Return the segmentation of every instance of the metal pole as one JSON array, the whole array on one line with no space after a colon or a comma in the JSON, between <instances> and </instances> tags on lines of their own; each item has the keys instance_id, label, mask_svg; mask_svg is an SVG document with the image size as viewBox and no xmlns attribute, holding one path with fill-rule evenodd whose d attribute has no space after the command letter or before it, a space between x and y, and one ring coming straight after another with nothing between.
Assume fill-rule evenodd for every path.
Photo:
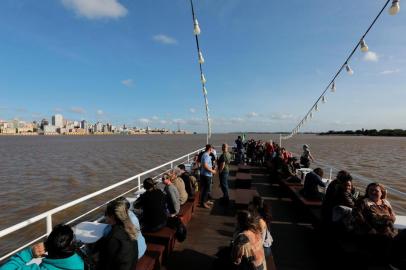
<instances>
[{"instance_id":1,"label":"metal pole","mask_svg":"<svg viewBox=\"0 0 406 270\"><path fill-rule=\"evenodd\" d=\"M282 144L282 136L283 135L279 134L279 145L281 148Z\"/></svg>"},{"instance_id":2,"label":"metal pole","mask_svg":"<svg viewBox=\"0 0 406 270\"><path fill-rule=\"evenodd\" d=\"M46 223L47 235L49 235L52 231L52 215L50 214L46 216Z\"/></svg>"},{"instance_id":3,"label":"metal pole","mask_svg":"<svg viewBox=\"0 0 406 270\"><path fill-rule=\"evenodd\" d=\"M141 176L139 176L137 177L138 181L138 190L142 189L141 188Z\"/></svg>"}]
</instances>

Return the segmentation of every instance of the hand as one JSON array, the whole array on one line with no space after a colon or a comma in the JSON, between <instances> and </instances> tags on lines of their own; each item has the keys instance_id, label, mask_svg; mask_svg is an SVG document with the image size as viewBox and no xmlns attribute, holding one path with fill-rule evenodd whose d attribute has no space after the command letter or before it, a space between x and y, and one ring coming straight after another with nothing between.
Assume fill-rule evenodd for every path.
<instances>
[{"instance_id":1,"label":"hand","mask_svg":"<svg viewBox=\"0 0 406 270\"><path fill-rule=\"evenodd\" d=\"M38 257L42 257L44 256L46 251L45 252L45 247L43 242L39 242L41 243L38 243L32 246L32 249L33 257L38 258Z\"/></svg>"}]
</instances>

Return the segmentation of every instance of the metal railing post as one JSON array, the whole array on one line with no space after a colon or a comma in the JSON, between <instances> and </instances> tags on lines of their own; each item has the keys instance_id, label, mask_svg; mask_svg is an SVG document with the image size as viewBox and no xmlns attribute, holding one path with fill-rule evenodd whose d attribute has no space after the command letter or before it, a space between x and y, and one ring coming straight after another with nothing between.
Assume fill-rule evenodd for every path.
<instances>
[{"instance_id":1,"label":"metal railing post","mask_svg":"<svg viewBox=\"0 0 406 270\"><path fill-rule=\"evenodd\" d=\"M170 165L171 169L173 169L173 162L171 162Z\"/></svg>"},{"instance_id":2,"label":"metal railing post","mask_svg":"<svg viewBox=\"0 0 406 270\"><path fill-rule=\"evenodd\" d=\"M189 165L190 161L190 155L188 153L187 158L187 162Z\"/></svg>"},{"instance_id":3,"label":"metal railing post","mask_svg":"<svg viewBox=\"0 0 406 270\"><path fill-rule=\"evenodd\" d=\"M46 232L48 236L51 232L53 227L52 226L52 215L50 214L46 216Z\"/></svg>"},{"instance_id":4,"label":"metal railing post","mask_svg":"<svg viewBox=\"0 0 406 270\"><path fill-rule=\"evenodd\" d=\"M141 188L141 177L139 176L137 177L138 183L138 190L142 189Z\"/></svg>"}]
</instances>

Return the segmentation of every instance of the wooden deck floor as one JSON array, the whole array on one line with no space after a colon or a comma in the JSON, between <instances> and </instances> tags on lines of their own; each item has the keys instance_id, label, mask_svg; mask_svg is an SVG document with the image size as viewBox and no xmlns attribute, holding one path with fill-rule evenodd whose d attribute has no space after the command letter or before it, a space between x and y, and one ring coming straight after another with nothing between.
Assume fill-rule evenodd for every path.
<instances>
[{"instance_id":1,"label":"wooden deck floor","mask_svg":"<svg viewBox=\"0 0 406 270\"><path fill-rule=\"evenodd\" d=\"M250 173L253 179L253 185L270 206L273 218L271 230L274 240L272 249L277 270L304 269L327 269L321 266L323 261L322 247L307 215L292 202L287 193L280 186L269 179L265 169L255 168ZM168 260L167 270L183 269L204 270L213 269L212 265L220 248L229 245L235 228L235 217L236 211L232 202L228 207L221 206L217 199L212 209L197 208L189 225L187 239L182 243L177 243L174 251ZM214 198L220 198L222 194L219 188L219 181L215 176L212 194ZM237 170L237 166L232 166L233 172ZM231 179L230 188L234 187Z\"/></svg>"}]
</instances>

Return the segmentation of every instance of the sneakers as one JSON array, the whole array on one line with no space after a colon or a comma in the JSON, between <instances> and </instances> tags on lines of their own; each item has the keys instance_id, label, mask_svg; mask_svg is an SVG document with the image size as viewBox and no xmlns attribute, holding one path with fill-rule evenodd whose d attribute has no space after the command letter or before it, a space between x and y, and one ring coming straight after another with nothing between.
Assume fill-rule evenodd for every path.
<instances>
[{"instance_id":1,"label":"sneakers","mask_svg":"<svg viewBox=\"0 0 406 270\"><path fill-rule=\"evenodd\" d=\"M200 205L202 206L201 207L206 209L210 209L212 207L206 203L204 203Z\"/></svg>"}]
</instances>

